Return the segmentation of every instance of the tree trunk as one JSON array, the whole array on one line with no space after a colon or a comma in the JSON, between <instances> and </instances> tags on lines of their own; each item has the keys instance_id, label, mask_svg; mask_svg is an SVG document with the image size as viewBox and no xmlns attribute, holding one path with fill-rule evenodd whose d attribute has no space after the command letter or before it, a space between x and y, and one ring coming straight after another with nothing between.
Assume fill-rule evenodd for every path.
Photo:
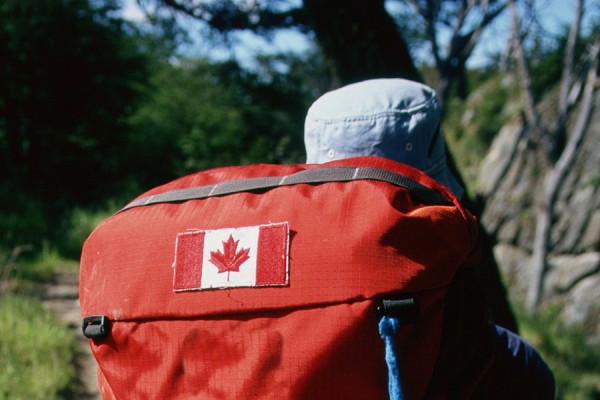
<instances>
[{"instance_id":1,"label":"tree trunk","mask_svg":"<svg viewBox=\"0 0 600 400\"><path fill-rule=\"evenodd\" d=\"M520 80L522 97L524 102L524 114L530 133L530 141L541 149L545 167L549 167L552 163L551 156L554 146L549 136L542 126L539 113L536 109L536 105L532 87L532 81L526 59L521 36L521 23L518 14L517 7L514 0L510 0L509 5L511 13L513 42L518 74Z\"/></svg>"},{"instance_id":2,"label":"tree trunk","mask_svg":"<svg viewBox=\"0 0 600 400\"><path fill-rule=\"evenodd\" d=\"M366 2L362 0L304 0L303 4L312 28L332 75L334 84L338 86L372 78L399 77L421 82L421 77L413 62L407 46L391 17L384 8L384 1L380 0Z\"/></svg>"}]
</instances>

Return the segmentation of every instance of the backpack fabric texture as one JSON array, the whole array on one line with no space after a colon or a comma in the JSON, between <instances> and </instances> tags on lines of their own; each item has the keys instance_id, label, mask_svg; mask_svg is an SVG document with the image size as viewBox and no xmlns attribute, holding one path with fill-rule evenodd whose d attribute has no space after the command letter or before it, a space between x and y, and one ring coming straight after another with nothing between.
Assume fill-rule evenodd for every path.
<instances>
[{"instance_id":1,"label":"backpack fabric texture","mask_svg":"<svg viewBox=\"0 0 600 400\"><path fill-rule=\"evenodd\" d=\"M394 389L396 398L415 399L477 398L483 396L493 356L487 313L478 285L479 236L476 221L449 190L421 172L403 164L377 157L357 157L323 164L277 165L255 165L212 169L186 176L146 192L114 215L102 222L87 239L81 255L80 300L84 330L98 365L98 384L104 399L388 399Z\"/></svg>"}]
</instances>

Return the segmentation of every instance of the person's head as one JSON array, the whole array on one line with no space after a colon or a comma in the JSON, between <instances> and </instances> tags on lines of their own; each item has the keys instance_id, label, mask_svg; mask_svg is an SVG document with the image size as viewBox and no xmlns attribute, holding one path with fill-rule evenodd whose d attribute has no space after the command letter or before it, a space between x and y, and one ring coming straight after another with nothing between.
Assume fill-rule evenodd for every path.
<instances>
[{"instance_id":1,"label":"person's head","mask_svg":"<svg viewBox=\"0 0 600 400\"><path fill-rule=\"evenodd\" d=\"M448 168L443 138L440 129L441 110L439 101L434 90L426 85L402 79L375 79L352 84L324 94L312 104L306 116L304 137L308 163L318 163L358 156L377 156L401 162L423 171L452 190L458 198L462 197L463 189Z\"/></svg>"}]
</instances>

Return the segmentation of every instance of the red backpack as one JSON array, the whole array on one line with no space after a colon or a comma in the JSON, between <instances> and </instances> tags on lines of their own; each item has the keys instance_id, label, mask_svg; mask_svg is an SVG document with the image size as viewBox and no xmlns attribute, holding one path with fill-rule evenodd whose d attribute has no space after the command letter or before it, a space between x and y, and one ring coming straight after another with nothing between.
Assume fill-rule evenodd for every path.
<instances>
[{"instance_id":1,"label":"red backpack","mask_svg":"<svg viewBox=\"0 0 600 400\"><path fill-rule=\"evenodd\" d=\"M183 177L145 193L99 225L84 244L81 263L80 296L84 330L98 364L98 383L105 399L314 399L465 398L477 395L490 361L485 312L475 287L478 240L477 223L448 190L414 168L381 158L361 157L317 165L256 165L213 169Z\"/></svg>"}]
</instances>

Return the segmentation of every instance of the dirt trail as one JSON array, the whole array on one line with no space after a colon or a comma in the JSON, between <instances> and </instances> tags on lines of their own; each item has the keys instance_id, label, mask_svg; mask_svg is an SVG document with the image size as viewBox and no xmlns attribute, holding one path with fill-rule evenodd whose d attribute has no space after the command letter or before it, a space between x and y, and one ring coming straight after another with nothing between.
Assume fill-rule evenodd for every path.
<instances>
[{"instance_id":1,"label":"dirt trail","mask_svg":"<svg viewBox=\"0 0 600 400\"><path fill-rule=\"evenodd\" d=\"M96 374L97 370L96 363L90 350L87 340L83 335L81 329L81 322L78 291L78 271L67 271L57 273L53 282L44 285L42 292L42 301L45 307L54 311L75 334L78 340L78 353L75 362L75 367L78 374L79 385L73 396L73 400L97 400L101 399L97 386Z\"/></svg>"}]
</instances>

